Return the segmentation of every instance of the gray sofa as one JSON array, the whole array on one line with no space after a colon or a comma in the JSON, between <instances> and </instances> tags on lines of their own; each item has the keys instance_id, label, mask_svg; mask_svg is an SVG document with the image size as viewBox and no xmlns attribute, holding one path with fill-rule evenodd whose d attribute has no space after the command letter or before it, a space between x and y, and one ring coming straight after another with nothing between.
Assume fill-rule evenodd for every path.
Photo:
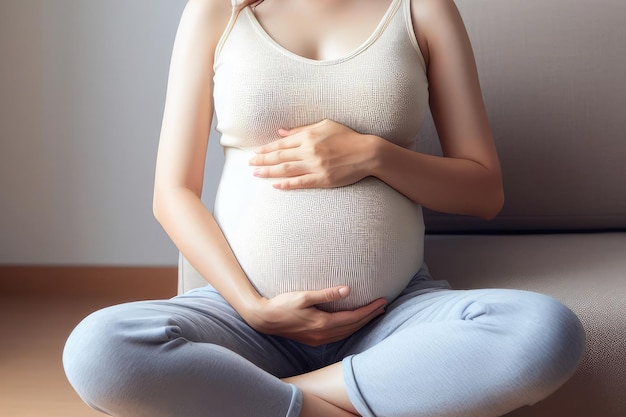
<instances>
[{"instance_id":1,"label":"gray sofa","mask_svg":"<svg viewBox=\"0 0 626 417\"><path fill-rule=\"evenodd\" d=\"M626 417L626 2L622 0L583 1L579 0L458 0L475 52L485 99L502 163L506 197L505 207L496 219L488 221L425 211L427 228L426 259L434 278L448 280L456 288L504 287L538 291L557 298L574 310L582 320L587 332L588 344L582 364L575 376L551 397L531 407L525 407L512 413L510 417ZM179 271L179 291L185 291L204 282L182 256ZM419 151L440 153L435 131L430 120L423 129Z\"/></svg>"}]
</instances>

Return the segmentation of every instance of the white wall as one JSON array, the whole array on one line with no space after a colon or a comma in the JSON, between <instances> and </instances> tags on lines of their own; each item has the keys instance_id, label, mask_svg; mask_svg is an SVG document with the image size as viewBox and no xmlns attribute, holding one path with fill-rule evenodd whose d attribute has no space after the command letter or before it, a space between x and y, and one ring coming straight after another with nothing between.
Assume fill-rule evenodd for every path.
<instances>
[{"instance_id":1,"label":"white wall","mask_svg":"<svg viewBox=\"0 0 626 417\"><path fill-rule=\"evenodd\" d=\"M186 0L1 0L0 5L0 264L70 264L169 265L176 263L177 251L153 217L151 205L154 166L171 52L177 25ZM219 171L220 157L216 141L212 139L211 179ZM211 205L216 180L209 180L205 194L207 204Z\"/></svg>"}]
</instances>

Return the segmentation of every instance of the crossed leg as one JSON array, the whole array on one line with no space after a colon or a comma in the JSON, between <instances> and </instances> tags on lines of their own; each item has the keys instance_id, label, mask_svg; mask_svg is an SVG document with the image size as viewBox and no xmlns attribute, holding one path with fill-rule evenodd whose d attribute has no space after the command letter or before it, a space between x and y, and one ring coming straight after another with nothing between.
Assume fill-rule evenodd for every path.
<instances>
[{"instance_id":1,"label":"crossed leg","mask_svg":"<svg viewBox=\"0 0 626 417\"><path fill-rule=\"evenodd\" d=\"M293 377L283 379L283 381L297 386L303 392L303 402L300 417L317 417L321 416L334 417L353 417L359 415L357 411L353 406L349 399L343 375L343 371L340 363L336 363L323 368Z\"/></svg>"},{"instance_id":2,"label":"crossed leg","mask_svg":"<svg viewBox=\"0 0 626 417\"><path fill-rule=\"evenodd\" d=\"M489 289L465 291L437 291L412 297L405 296L390 305L388 312L354 335L337 352L337 363L318 370L286 379L304 392L305 407L307 395L324 400L346 414L338 412L337 416L361 415L365 417L424 416L448 417L461 415L475 417L499 416L525 405L533 404L549 395L567 380L576 369L584 350L585 336L579 320L569 309L550 297L526 291ZM317 416L315 408L303 407L302 417Z\"/></svg>"},{"instance_id":3,"label":"crossed leg","mask_svg":"<svg viewBox=\"0 0 626 417\"><path fill-rule=\"evenodd\" d=\"M330 417L459 416L497 416L545 397L563 383L575 370L584 346L584 333L575 315L555 300L538 294L509 290L437 291L414 296L406 294L390 305L386 313L338 345L328 366L320 368L303 347L289 340L259 334L250 329L217 293L202 289L170 300L133 303L108 308L95 313L83 321L69 338L64 353L64 363L69 380L83 398L93 407L114 416L187 417L228 416L253 417Z\"/></svg>"}]
</instances>

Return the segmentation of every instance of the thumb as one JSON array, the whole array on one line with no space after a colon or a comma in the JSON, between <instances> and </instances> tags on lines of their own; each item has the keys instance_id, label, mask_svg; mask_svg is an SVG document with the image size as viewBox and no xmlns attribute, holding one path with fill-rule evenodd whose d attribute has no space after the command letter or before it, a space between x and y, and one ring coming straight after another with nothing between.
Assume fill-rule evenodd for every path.
<instances>
[{"instance_id":1,"label":"thumb","mask_svg":"<svg viewBox=\"0 0 626 417\"><path fill-rule=\"evenodd\" d=\"M324 119L320 121L312 124L302 126L290 129L279 129L278 132L281 137L284 137L296 134L303 131L310 129L312 129L321 125L328 122L328 119Z\"/></svg>"},{"instance_id":2,"label":"thumb","mask_svg":"<svg viewBox=\"0 0 626 417\"><path fill-rule=\"evenodd\" d=\"M350 288L347 286L339 286L320 290L308 291L306 299L308 305L312 305L330 302L339 300L346 297L350 294Z\"/></svg>"}]
</instances>

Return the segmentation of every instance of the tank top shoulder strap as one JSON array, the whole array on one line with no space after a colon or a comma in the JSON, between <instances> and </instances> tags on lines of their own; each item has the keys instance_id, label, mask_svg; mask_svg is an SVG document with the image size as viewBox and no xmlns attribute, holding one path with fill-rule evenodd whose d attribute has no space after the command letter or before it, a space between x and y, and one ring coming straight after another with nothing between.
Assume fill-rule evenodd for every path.
<instances>
[{"instance_id":1,"label":"tank top shoulder strap","mask_svg":"<svg viewBox=\"0 0 626 417\"><path fill-rule=\"evenodd\" d=\"M244 0L231 0L232 9L231 10L231 15L228 23L226 27L219 40L215 50L214 62L217 62L217 59L236 21L241 10L241 6Z\"/></svg>"},{"instance_id":2,"label":"tank top shoulder strap","mask_svg":"<svg viewBox=\"0 0 626 417\"><path fill-rule=\"evenodd\" d=\"M406 27L407 33L410 41L417 53L421 64L426 71L426 63L422 52L416 37L413 21L411 7L411 0L401 0L402 3L401 8L402 13Z\"/></svg>"}]
</instances>

